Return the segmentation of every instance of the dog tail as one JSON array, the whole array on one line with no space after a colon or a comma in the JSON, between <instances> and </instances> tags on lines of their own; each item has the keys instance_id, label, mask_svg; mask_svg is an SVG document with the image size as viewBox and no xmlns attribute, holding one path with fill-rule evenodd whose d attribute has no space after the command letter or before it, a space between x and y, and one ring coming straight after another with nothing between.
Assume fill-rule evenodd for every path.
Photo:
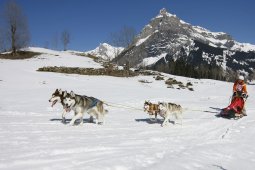
<instances>
[{"instance_id":1,"label":"dog tail","mask_svg":"<svg viewBox=\"0 0 255 170\"><path fill-rule=\"evenodd\" d=\"M106 103L101 101L99 105L99 111L103 114L107 114L108 112L108 110L104 108L104 104L108 105Z\"/></svg>"},{"instance_id":2,"label":"dog tail","mask_svg":"<svg viewBox=\"0 0 255 170\"><path fill-rule=\"evenodd\" d=\"M110 112L106 109L104 109L104 114L108 114Z\"/></svg>"}]
</instances>

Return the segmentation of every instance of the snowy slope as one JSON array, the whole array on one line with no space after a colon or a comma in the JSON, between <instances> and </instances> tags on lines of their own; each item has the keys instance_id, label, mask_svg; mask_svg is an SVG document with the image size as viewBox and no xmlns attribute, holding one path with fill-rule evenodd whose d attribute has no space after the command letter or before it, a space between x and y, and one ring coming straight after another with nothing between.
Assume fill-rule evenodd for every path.
<instances>
[{"instance_id":1,"label":"snowy slope","mask_svg":"<svg viewBox=\"0 0 255 170\"><path fill-rule=\"evenodd\" d=\"M91 59L68 54L64 52L48 51L41 49L33 48L34 52L39 50L46 53L36 58L24 60L0 60L0 117L0 169L9 170L19 169L34 170L60 170L64 169L87 170L93 169L107 170L160 169L192 170L203 169L214 170L225 169L238 170L242 169L253 170L255 166L255 150L254 146L255 136L255 125L254 86L247 86L251 96L247 102L248 116L237 121L218 118L214 116L218 111L212 108L221 108L227 106L231 92L232 83L228 83L210 80L199 80L177 77L175 78L184 82L191 81L194 85L194 92L186 90L167 89L163 81L156 81L150 76L142 76L131 78L121 78L102 76L87 76L40 72L35 71L38 67L52 65L95 67L101 67ZM142 108L144 100L149 99L153 101L169 101L178 103L189 110L184 113L183 125L177 124L162 128L159 123L152 123L147 120L148 116L142 111L111 107L108 107L109 113L106 117L106 124L101 126L89 123L79 126L70 127L61 123L61 106L50 107L48 100L56 87L95 97L105 101ZM146 79L154 83L142 84L137 81L141 79ZM67 118L72 118L73 112ZM87 121L88 115L83 118ZM172 77L170 74L165 76Z\"/></svg>"},{"instance_id":2,"label":"snowy slope","mask_svg":"<svg viewBox=\"0 0 255 170\"><path fill-rule=\"evenodd\" d=\"M20 63L27 63L27 65L33 65L33 68L37 69L37 68L45 66L60 66L77 67L96 68L101 68L103 67L99 64L95 62L90 58L79 56L76 55L71 52L67 51L56 51L43 48L35 47L30 47L26 49L23 50L33 51L38 52L43 54L38 57L33 59L27 60L22 60L18 62L22 67L24 66ZM9 66L7 65L6 65L7 67Z\"/></svg>"},{"instance_id":3,"label":"snowy slope","mask_svg":"<svg viewBox=\"0 0 255 170\"><path fill-rule=\"evenodd\" d=\"M143 59L142 64L141 62L139 66L149 66L154 64L159 60L167 55L167 53L162 53L161 55L154 57L150 57Z\"/></svg>"},{"instance_id":4,"label":"snowy slope","mask_svg":"<svg viewBox=\"0 0 255 170\"><path fill-rule=\"evenodd\" d=\"M122 47L114 47L106 43L103 43L98 46L98 47L93 50L85 52L86 54L90 54L103 59L106 60L112 60L114 58L124 50L124 48Z\"/></svg>"}]
</instances>

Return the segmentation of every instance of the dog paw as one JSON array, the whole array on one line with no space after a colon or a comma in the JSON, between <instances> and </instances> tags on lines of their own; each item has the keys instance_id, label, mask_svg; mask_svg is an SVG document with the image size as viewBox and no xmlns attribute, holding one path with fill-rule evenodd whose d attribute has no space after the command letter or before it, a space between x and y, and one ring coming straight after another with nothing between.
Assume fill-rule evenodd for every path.
<instances>
[{"instance_id":1,"label":"dog paw","mask_svg":"<svg viewBox=\"0 0 255 170\"><path fill-rule=\"evenodd\" d=\"M69 126L74 126L74 123L69 123Z\"/></svg>"},{"instance_id":2,"label":"dog paw","mask_svg":"<svg viewBox=\"0 0 255 170\"><path fill-rule=\"evenodd\" d=\"M66 124L66 120L64 119L62 119L62 123L65 124Z\"/></svg>"},{"instance_id":3,"label":"dog paw","mask_svg":"<svg viewBox=\"0 0 255 170\"><path fill-rule=\"evenodd\" d=\"M102 122L98 122L98 125L104 125L106 123Z\"/></svg>"}]
</instances>

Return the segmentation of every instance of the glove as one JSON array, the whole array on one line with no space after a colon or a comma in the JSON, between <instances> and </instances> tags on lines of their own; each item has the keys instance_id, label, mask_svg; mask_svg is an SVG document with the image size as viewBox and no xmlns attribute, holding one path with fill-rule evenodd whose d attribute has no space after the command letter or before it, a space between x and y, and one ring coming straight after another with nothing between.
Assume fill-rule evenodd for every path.
<instances>
[{"instance_id":1,"label":"glove","mask_svg":"<svg viewBox=\"0 0 255 170\"><path fill-rule=\"evenodd\" d=\"M248 95L244 93L240 96L243 98L248 98Z\"/></svg>"},{"instance_id":2,"label":"glove","mask_svg":"<svg viewBox=\"0 0 255 170\"><path fill-rule=\"evenodd\" d=\"M234 92L233 95L234 98L237 94L237 92Z\"/></svg>"},{"instance_id":3,"label":"glove","mask_svg":"<svg viewBox=\"0 0 255 170\"><path fill-rule=\"evenodd\" d=\"M241 97L243 93L241 92L243 91L238 91L237 90L236 95Z\"/></svg>"}]
</instances>

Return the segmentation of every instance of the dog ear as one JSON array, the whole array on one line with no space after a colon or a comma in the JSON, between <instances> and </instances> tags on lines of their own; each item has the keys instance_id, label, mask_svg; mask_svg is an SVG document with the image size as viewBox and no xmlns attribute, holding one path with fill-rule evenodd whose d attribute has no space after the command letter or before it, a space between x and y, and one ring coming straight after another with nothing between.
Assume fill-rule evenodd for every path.
<instances>
[{"instance_id":1,"label":"dog ear","mask_svg":"<svg viewBox=\"0 0 255 170\"><path fill-rule=\"evenodd\" d=\"M73 91L70 92L71 97L75 97L75 95Z\"/></svg>"},{"instance_id":2,"label":"dog ear","mask_svg":"<svg viewBox=\"0 0 255 170\"><path fill-rule=\"evenodd\" d=\"M61 95L63 91L60 89L58 90Z\"/></svg>"},{"instance_id":3,"label":"dog ear","mask_svg":"<svg viewBox=\"0 0 255 170\"><path fill-rule=\"evenodd\" d=\"M64 91L63 93L63 97L66 97L67 93L67 91Z\"/></svg>"}]
</instances>

